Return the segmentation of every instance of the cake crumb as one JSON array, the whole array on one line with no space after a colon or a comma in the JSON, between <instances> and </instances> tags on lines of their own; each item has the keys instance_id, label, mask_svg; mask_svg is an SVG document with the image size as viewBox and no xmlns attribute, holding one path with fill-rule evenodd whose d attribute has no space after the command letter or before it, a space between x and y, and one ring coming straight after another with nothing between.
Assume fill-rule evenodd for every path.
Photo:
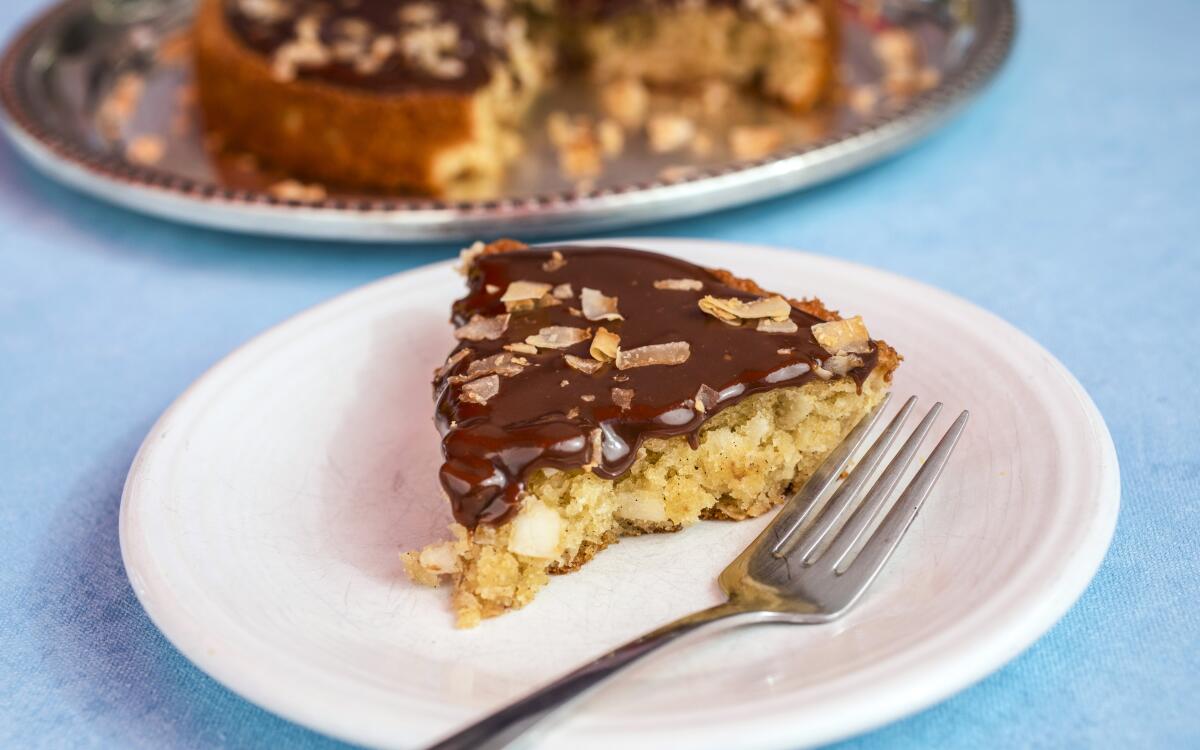
<instances>
[{"instance_id":1,"label":"cake crumb","mask_svg":"<svg viewBox=\"0 0 1200 750\"><path fill-rule=\"evenodd\" d=\"M696 127L694 121L682 115L674 114L658 114L653 116L648 120L646 130L651 150L657 153L667 153L681 149L689 144L696 137Z\"/></svg>"},{"instance_id":2,"label":"cake crumb","mask_svg":"<svg viewBox=\"0 0 1200 750\"><path fill-rule=\"evenodd\" d=\"M311 183L307 184L293 179L285 179L269 186L268 191L271 195L281 200L305 203L314 203L322 201L327 197L327 190L318 183Z\"/></svg>"},{"instance_id":3,"label":"cake crumb","mask_svg":"<svg viewBox=\"0 0 1200 750\"><path fill-rule=\"evenodd\" d=\"M166 151L166 143L162 137L155 135L138 135L127 144L125 151L126 158L133 163L145 166L155 165L161 161Z\"/></svg>"}]
</instances>

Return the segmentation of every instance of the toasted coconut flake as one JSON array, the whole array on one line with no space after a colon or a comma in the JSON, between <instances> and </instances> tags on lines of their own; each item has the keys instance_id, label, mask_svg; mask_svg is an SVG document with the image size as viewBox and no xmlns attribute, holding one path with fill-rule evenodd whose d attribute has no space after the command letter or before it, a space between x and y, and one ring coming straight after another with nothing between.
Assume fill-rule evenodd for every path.
<instances>
[{"instance_id":1,"label":"toasted coconut flake","mask_svg":"<svg viewBox=\"0 0 1200 750\"><path fill-rule=\"evenodd\" d=\"M730 149L736 158L742 160L756 160L767 156L777 149L783 141L784 132L779 128L768 124L761 126L736 126L729 132L729 141Z\"/></svg>"},{"instance_id":2,"label":"toasted coconut flake","mask_svg":"<svg viewBox=\"0 0 1200 750\"><path fill-rule=\"evenodd\" d=\"M681 364L687 361L690 356L690 345L686 342L669 342L671 343L648 345L629 350L618 350L616 358L616 365L618 369L623 370L639 367L659 365L669 366Z\"/></svg>"},{"instance_id":3,"label":"toasted coconut flake","mask_svg":"<svg viewBox=\"0 0 1200 750\"><path fill-rule=\"evenodd\" d=\"M571 407L568 411L566 415L568 419L575 419L579 417L580 411L578 407Z\"/></svg>"},{"instance_id":4,"label":"toasted coconut flake","mask_svg":"<svg viewBox=\"0 0 1200 750\"><path fill-rule=\"evenodd\" d=\"M498 393L500 389L500 380L498 375L493 374L468 382L462 386L462 400L473 403L484 404Z\"/></svg>"},{"instance_id":5,"label":"toasted coconut flake","mask_svg":"<svg viewBox=\"0 0 1200 750\"><path fill-rule=\"evenodd\" d=\"M694 405L697 412L706 413L716 406L719 401L719 392L706 384L702 384L698 390L694 400Z\"/></svg>"},{"instance_id":6,"label":"toasted coconut flake","mask_svg":"<svg viewBox=\"0 0 1200 750\"><path fill-rule=\"evenodd\" d=\"M756 299L749 302L736 298L719 298L707 295L697 302L701 310L731 325L738 325L744 320L768 318L777 321L784 321L790 317L791 306L784 298L777 296Z\"/></svg>"},{"instance_id":7,"label":"toasted coconut flake","mask_svg":"<svg viewBox=\"0 0 1200 750\"><path fill-rule=\"evenodd\" d=\"M611 389L612 400L622 411L626 411L631 408L635 392L634 390L625 388L615 387Z\"/></svg>"},{"instance_id":8,"label":"toasted coconut flake","mask_svg":"<svg viewBox=\"0 0 1200 750\"><path fill-rule=\"evenodd\" d=\"M823 380L828 380L833 377L833 373L823 367L819 360L812 367L813 373Z\"/></svg>"},{"instance_id":9,"label":"toasted coconut flake","mask_svg":"<svg viewBox=\"0 0 1200 750\"><path fill-rule=\"evenodd\" d=\"M455 383L469 381L485 375L495 374L506 377L511 377L520 373L529 363L527 359L508 353L499 353L470 363L465 374L451 377L450 381Z\"/></svg>"},{"instance_id":10,"label":"toasted coconut flake","mask_svg":"<svg viewBox=\"0 0 1200 750\"><path fill-rule=\"evenodd\" d=\"M616 79L600 89L602 108L622 126L628 128L635 128L641 125L646 116L650 102L650 93L642 82L636 78Z\"/></svg>"},{"instance_id":11,"label":"toasted coconut flake","mask_svg":"<svg viewBox=\"0 0 1200 750\"><path fill-rule=\"evenodd\" d=\"M788 334L798 332L798 326L794 321L789 318L782 321L778 321L767 318L758 319L756 330L767 333L783 333Z\"/></svg>"},{"instance_id":12,"label":"toasted coconut flake","mask_svg":"<svg viewBox=\"0 0 1200 750\"><path fill-rule=\"evenodd\" d=\"M861 354L870 352L869 334L860 315L848 319L825 322L813 325L811 330L818 343L831 354Z\"/></svg>"},{"instance_id":13,"label":"toasted coconut flake","mask_svg":"<svg viewBox=\"0 0 1200 750\"><path fill-rule=\"evenodd\" d=\"M166 142L161 136L153 135L141 135L132 139L126 147L126 158L135 163L143 165L154 165L161 161L166 151Z\"/></svg>"},{"instance_id":14,"label":"toasted coconut flake","mask_svg":"<svg viewBox=\"0 0 1200 750\"><path fill-rule=\"evenodd\" d=\"M504 345L503 348L508 351L517 353L528 354L537 354L538 350L536 347L525 343L517 342Z\"/></svg>"},{"instance_id":15,"label":"toasted coconut flake","mask_svg":"<svg viewBox=\"0 0 1200 750\"><path fill-rule=\"evenodd\" d=\"M478 257L484 253L486 246L482 241L477 241L470 246L460 251L458 264L455 267L456 271L462 275L466 276Z\"/></svg>"},{"instance_id":16,"label":"toasted coconut flake","mask_svg":"<svg viewBox=\"0 0 1200 750\"><path fill-rule=\"evenodd\" d=\"M456 339L476 341L485 340L494 340L502 336L507 329L510 318L510 314L503 314L492 317L473 315L469 322L455 330L454 335Z\"/></svg>"},{"instance_id":17,"label":"toasted coconut flake","mask_svg":"<svg viewBox=\"0 0 1200 750\"><path fill-rule=\"evenodd\" d=\"M562 300L570 299L574 297L574 292L570 283L563 283L556 286L552 289L551 294L555 299Z\"/></svg>"},{"instance_id":18,"label":"toasted coconut flake","mask_svg":"<svg viewBox=\"0 0 1200 750\"><path fill-rule=\"evenodd\" d=\"M587 374L594 374L602 368L604 363L593 359L585 358L570 354L565 354L564 358L567 364L574 369Z\"/></svg>"},{"instance_id":19,"label":"toasted coconut flake","mask_svg":"<svg viewBox=\"0 0 1200 750\"><path fill-rule=\"evenodd\" d=\"M568 313L575 317L583 318L583 314L581 310L575 307L568 307Z\"/></svg>"},{"instance_id":20,"label":"toasted coconut flake","mask_svg":"<svg viewBox=\"0 0 1200 750\"><path fill-rule=\"evenodd\" d=\"M654 115L646 122L646 131L652 152L665 153L678 150L689 144L696 136L697 130L695 122L684 115L664 113Z\"/></svg>"},{"instance_id":21,"label":"toasted coconut flake","mask_svg":"<svg viewBox=\"0 0 1200 750\"><path fill-rule=\"evenodd\" d=\"M843 376L852 370L857 368L863 366L864 362L857 354L838 354L830 357L823 363L823 367L835 376Z\"/></svg>"},{"instance_id":22,"label":"toasted coconut flake","mask_svg":"<svg viewBox=\"0 0 1200 750\"><path fill-rule=\"evenodd\" d=\"M561 300L549 294L544 295L538 300L537 305L540 308L559 306L563 304Z\"/></svg>"},{"instance_id":23,"label":"toasted coconut flake","mask_svg":"<svg viewBox=\"0 0 1200 750\"><path fill-rule=\"evenodd\" d=\"M587 402L592 402L595 400L595 396L591 394L584 394L580 396L582 401Z\"/></svg>"},{"instance_id":24,"label":"toasted coconut flake","mask_svg":"<svg viewBox=\"0 0 1200 750\"><path fill-rule=\"evenodd\" d=\"M538 301L551 290L552 285L546 283L518 280L510 283L501 298L508 311L532 309Z\"/></svg>"},{"instance_id":25,"label":"toasted coconut flake","mask_svg":"<svg viewBox=\"0 0 1200 750\"><path fill-rule=\"evenodd\" d=\"M529 336L525 339L525 343L541 348L552 349L565 349L584 341L591 337L590 329L562 326L542 327L537 334Z\"/></svg>"},{"instance_id":26,"label":"toasted coconut flake","mask_svg":"<svg viewBox=\"0 0 1200 750\"><path fill-rule=\"evenodd\" d=\"M547 272L554 272L564 267L567 263L562 253L557 250L551 251L551 258L542 264L542 269Z\"/></svg>"},{"instance_id":27,"label":"toasted coconut flake","mask_svg":"<svg viewBox=\"0 0 1200 750\"><path fill-rule=\"evenodd\" d=\"M317 203L326 199L327 194L325 188L318 183L305 183L292 179L286 179L271 184L268 188L269 193L280 200L304 203Z\"/></svg>"},{"instance_id":28,"label":"toasted coconut flake","mask_svg":"<svg viewBox=\"0 0 1200 750\"><path fill-rule=\"evenodd\" d=\"M485 284L485 291L489 294L495 294L501 290L497 285L491 284Z\"/></svg>"},{"instance_id":29,"label":"toasted coconut flake","mask_svg":"<svg viewBox=\"0 0 1200 750\"><path fill-rule=\"evenodd\" d=\"M581 304L584 317L590 320L620 320L624 317L618 312L618 298L606 296L596 289L584 287L581 293Z\"/></svg>"},{"instance_id":30,"label":"toasted coconut flake","mask_svg":"<svg viewBox=\"0 0 1200 750\"><path fill-rule=\"evenodd\" d=\"M562 379L560 382L560 387L567 387L570 383L570 381L566 379Z\"/></svg>"},{"instance_id":31,"label":"toasted coconut flake","mask_svg":"<svg viewBox=\"0 0 1200 750\"><path fill-rule=\"evenodd\" d=\"M444 375L460 362L472 354L471 348L463 348L451 354L442 366L436 369L434 375L435 378L440 378Z\"/></svg>"},{"instance_id":32,"label":"toasted coconut flake","mask_svg":"<svg viewBox=\"0 0 1200 750\"><path fill-rule=\"evenodd\" d=\"M620 336L600 326L593 339L589 351L590 355L595 359L601 362L613 361L617 358L619 350Z\"/></svg>"},{"instance_id":33,"label":"toasted coconut flake","mask_svg":"<svg viewBox=\"0 0 1200 750\"><path fill-rule=\"evenodd\" d=\"M777 350L777 354L784 355L789 355L795 350L792 348L781 348Z\"/></svg>"},{"instance_id":34,"label":"toasted coconut flake","mask_svg":"<svg viewBox=\"0 0 1200 750\"><path fill-rule=\"evenodd\" d=\"M681 278L671 278L667 279L656 280L653 284L655 289L665 290L686 291L700 291L703 287L703 282L697 279Z\"/></svg>"},{"instance_id":35,"label":"toasted coconut flake","mask_svg":"<svg viewBox=\"0 0 1200 750\"><path fill-rule=\"evenodd\" d=\"M589 441L591 447L589 461L583 468L589 470L599 465L603 456L603 432L598 428L594 428L590 434Z\"/></svg>"}]
</instances>

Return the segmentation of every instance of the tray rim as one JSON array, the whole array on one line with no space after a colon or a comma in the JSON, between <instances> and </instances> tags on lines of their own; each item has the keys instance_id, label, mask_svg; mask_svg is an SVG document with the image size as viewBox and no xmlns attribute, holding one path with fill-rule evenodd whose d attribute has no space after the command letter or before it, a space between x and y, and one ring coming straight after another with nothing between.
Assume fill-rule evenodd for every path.
<instances>
[{"instance_id":1,"label":"tray rim","mask_svg":"<svg viewBox=\"0 0 1200 750\"><path fill-rule=\"evenodd\" d=\"M61 0L29 20L8 42L0 60L0 127L23 157L51 177L92 196L140 212L185 223L254 234L368 241L462 239L519 228L523 236L542 236L561 232L605 229L690 216L733 207L799 190L850 172L891 155L923 138L955 114L992 80L1011 52L1017 29L1016 0L973 0L990 6L996 22L969 51L965 62L934 88L916 95L896 110L876 113L855 127L806 145L787 149L760 159L703 167L675 179L638 181L617 186L478 201L460 201L407 197L329 197L312 203L283 199L261 191L230 188L150 166L134 165L115 153L101 153L59 132L40 118L29 101L24 82L39 42L67 15L78 12L88 0Z\"/></svg>"}]
</instances>

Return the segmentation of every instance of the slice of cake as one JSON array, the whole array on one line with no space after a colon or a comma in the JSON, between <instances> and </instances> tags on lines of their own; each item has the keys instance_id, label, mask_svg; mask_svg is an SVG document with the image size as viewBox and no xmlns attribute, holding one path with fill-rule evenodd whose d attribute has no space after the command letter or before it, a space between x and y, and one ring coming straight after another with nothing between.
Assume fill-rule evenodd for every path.
<instances>
[{"instance_id":1,"label":"slice of cake","mask_svg":"<svg viewBox=\"0 0 1200 750\"><path fill-rule=\"evenodd\" d=\"M884 342L870 339L861 318L842 319L816 300L787 300L733 275L654 253L611 247L531 248L505 240L485 247L480 242L463 256L470 292L452 307L458 345L435 375L436 422L444 440L440 480L454 511L453 540L403 554L411 578L430 585L451 578L457 623L464 628L528 603L552 574L573 571L622 535L679 530L703 518L737 520L764 514L802 484L855 423L882 399L901 357Z\"/></svg>"}]
</instances>

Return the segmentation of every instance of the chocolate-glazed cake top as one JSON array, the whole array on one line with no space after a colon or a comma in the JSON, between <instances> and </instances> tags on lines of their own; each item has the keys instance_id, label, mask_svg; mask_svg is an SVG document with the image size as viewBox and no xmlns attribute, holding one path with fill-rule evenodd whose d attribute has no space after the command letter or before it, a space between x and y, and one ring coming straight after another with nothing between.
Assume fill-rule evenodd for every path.
<instances>
[{"instance_id":1,"label":"chocolate-glazed cake top","mask_svg":"<svg viewBox=\"0 0 1200 750\"><path fill-rule=\"evenodd\" d=\"M543 16L546 11L570 23L604 21L620 15L651 13L685 6L696 7L696 0L560 0L556 3L501 0L225 0L225 18L234 34L250 48L269 58L276 76L282 80L300 78L325 81L348 87L390 93L424 90L472 92L492 82L496 67L511 60L515 46L526 42L525 16ZM728 7L773 24L815 7L818 0L701 0L700 6Z\"/></svg>"},{"instance_id":2,"label":"chocolate-glazed cake top","mask_svg":"<svg viewBox=\"0 0 1200 750\"><path fill-rule=\"evenodd\" d=\"M865 336L844 350L829 351L830 334L824 318L739 283L731 276L667 256L623 248L560 247L518 250L478 256L469 269L469 294L454 304L452 319L461 342L435 377L436 421L443 438L444 463L439 474L457 520L468 527L506 521L517 509L526 477L538 468L588 469L605 478L617 478L631 467L645 438L687 435L694 445L701 427L711 416L753 394L823 378L852 377L860 386L878 362L879 345ZM619 336L619 348L607 344L600 328ZM818 302L808 310L824 313Z\"/></svg>"},{"instance_id":3,"label":"chocolate-glazed cake top","mask_svg":"<svg viewBox=\"0 0 1200 750\"><path fill-rule=\"evenodd\" d=\"M288 80L299 77L384 92L420 90L475 91L492 81L495 66L507 60L514 41L524 34L520 20L509 16L506 3L484 0L237 0L226 0L225 15L230 28L247 46L269 58L277 78Z\"/></svg>"}]
</instances>

